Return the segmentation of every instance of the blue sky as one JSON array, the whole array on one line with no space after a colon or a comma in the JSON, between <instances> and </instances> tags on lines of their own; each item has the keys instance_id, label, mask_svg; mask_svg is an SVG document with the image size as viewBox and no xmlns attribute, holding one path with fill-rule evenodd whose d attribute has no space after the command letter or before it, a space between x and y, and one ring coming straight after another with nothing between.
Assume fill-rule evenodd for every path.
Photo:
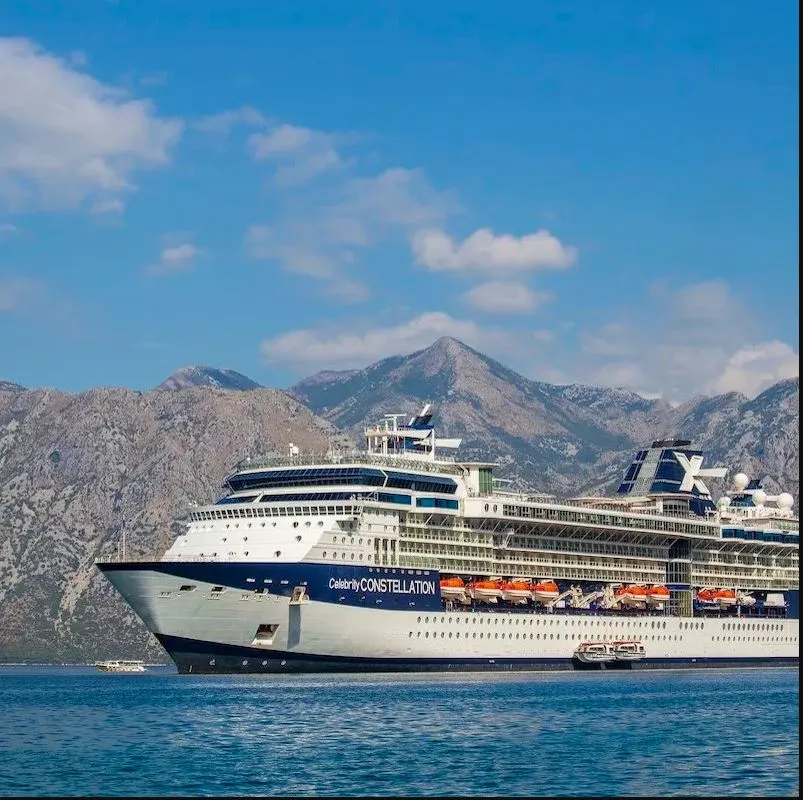
<instances>
[{"instance_id":1,"label":"blue sky","mask_svg":"<svg viewBox=\"0 0 803 800\"><path fill-rule=\"evenodd\" d=\"M0 15L0 379L76 391L105 384L149 389L178 367L197 363L237 369L266 385L283 387L322 368L349 368L425 346L450 334L538 380L618 385L675 401L700 393L739 390L752 395L776 380L798 374L798 9L793 1L561 3L411 2L204 2L5 0Z\"/></svg>"}]
</instances>

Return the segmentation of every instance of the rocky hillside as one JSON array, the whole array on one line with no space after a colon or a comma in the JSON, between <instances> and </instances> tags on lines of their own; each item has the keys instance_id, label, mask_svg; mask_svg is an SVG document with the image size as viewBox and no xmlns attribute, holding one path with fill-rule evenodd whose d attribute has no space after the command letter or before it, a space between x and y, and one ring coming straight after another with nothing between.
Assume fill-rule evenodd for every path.
<instances>
[{"instance_id":1,"label":"rocky hillside","mask_svg":"<svg viewBox=\"0 0 803 800\"><path fill-rule=\"evenodd\" d=\"M244 391L261 388L260 384L240 373L231 369L202 366L189 366L177 370L155 388L156 391L185 389L191 387L208 386L217 388Z\"/></svg>"},{"instance_id":2,"label":"rocky hillside","mask_svg":"<svg viewBox=\"0 0 803 800\"><path fill-rule=\"evenodd\" d=\"M310 451L325 448L331 428L285 392L265 389L243 392L191 387L183 391L142 393L121 389L98 389L74 395L51 390L0 391L0 662L27 659L63 660L123 657L165 659L164 653L93 565L95 557L114 553L124 519L129 554L163 553L176 532L170 526L189 501L211 501L233 463L248 452L286 450L290 442Z\"/></svg>"},{"instance_id":3,"label":"rocky hillside","mask_svg":"<svg viewBox=\"0 0 803 800\"><path fill-rule=\"evenodd\" d=\"M614 490L634 451L661 437L675 436L689 438L709 454L708 463L717 462L755 476L771 476L766 486L792 492L797 499L799 484L799 379L780 382L752 400L735 393L712 398L698 398L676 408L660 400L648 400L624 388L610 389L578 385L559 386L531 381L454 339L442 338L426 349L406 356L393 356L360 370L320 373L298 383L289 390L315 412L359 438L363 426L393 412L413 413L426 401L438 402L437 423L445 435L464 437L461 453L470 458L498 458L502 466L499 472L517 485L528 484L540 490L563 494Z\"/></svg>"}]
</instances>

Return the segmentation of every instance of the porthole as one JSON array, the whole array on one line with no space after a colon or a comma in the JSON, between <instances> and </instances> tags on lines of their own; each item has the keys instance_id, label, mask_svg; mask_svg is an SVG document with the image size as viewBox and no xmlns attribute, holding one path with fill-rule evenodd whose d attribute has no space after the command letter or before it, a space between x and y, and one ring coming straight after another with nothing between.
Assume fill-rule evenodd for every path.
<instances>
[{"instance_id":1,"label":"porthole","mask_svg":"<svg viewBox=\"0 0 803 800\"><path fill-rule=\"evenodd\" d=\"M299 535L298 534L295 538L296 543L297 542L301 542L302 541L302 537Z\"/></svg>"},{"instance_id":2,"label":"porthole","mask_svg":"<svg viewBox=\"0 0 803 800\"><path fill-rule=\"evenodd\" d=\"M299 526L299 522L298 521L294 521L292 524L293 527L296 528Z\"/></svg>"},{"instance_id":3,"label":"porthole","mask_svg":"<svg viewBox=\"0 0 803 800\"><path fill-rule=\"evenodd\" d=\"M277 550L276 552L275 550L274 556L277 558L281 556L281 551Z\"/></svg>"},{"instance_id":4,"label":"porthole","mask_svg":"<svg viewBox=\"0 0 803 800\"><path fill-rule=\"evenodd\" d=\"M323 551L322 557L325 558L327 557L327 551Z\"/></svg>"}]
</instances>

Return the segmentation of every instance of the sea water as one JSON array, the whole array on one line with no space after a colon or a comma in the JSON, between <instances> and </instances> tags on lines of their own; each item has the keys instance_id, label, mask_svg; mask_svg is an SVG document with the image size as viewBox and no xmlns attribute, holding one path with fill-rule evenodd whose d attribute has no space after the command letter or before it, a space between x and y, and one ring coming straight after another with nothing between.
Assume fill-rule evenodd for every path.
<instances>
[{"instance_id":1,"label":"sea water","mask_svg":"<svg viewBox=\"0 0 803 800\"><path fill-rule=\"evenodd\" d=\"M0 795L392 795L549 796L796 795L799 791L799 671L780 668L615 673L311 676L180 676L165 668L151 668L143 674L102 674L90 668L0 667Z\"/></svg>"}]
</instances>

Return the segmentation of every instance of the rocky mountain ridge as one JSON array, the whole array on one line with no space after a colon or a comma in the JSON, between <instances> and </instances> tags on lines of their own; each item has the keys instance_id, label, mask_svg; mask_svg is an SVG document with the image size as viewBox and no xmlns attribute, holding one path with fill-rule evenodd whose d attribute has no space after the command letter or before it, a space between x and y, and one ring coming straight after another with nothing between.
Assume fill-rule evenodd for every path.
<instances>
[{"instance_id":1,"label":"rocky mountain ridge","mask_svg":"<svg viewBox=\"0 0 803 800\"><path fill-rule=\"evenodd\" d=\"M709 460L767 479L768 488L789 491L797 498L799 487L799 378L779 382L752 400L736 393L693 399L675 408L659 399L647 399L625 388L603 388L576 384L556 385L530 380L453 338L444 337L425 349L406 356L393 356L358 370L319 373L296 384L288 390L323 418L359 438L363 427L389 413L413 413L426 401L436 401L438 430L447 436L462 437L461 457L500 460L501 472L514 484L563 495L613 491L634 452L658 438L689 438L706 452Z\"/></svg>"}]
</instances>

